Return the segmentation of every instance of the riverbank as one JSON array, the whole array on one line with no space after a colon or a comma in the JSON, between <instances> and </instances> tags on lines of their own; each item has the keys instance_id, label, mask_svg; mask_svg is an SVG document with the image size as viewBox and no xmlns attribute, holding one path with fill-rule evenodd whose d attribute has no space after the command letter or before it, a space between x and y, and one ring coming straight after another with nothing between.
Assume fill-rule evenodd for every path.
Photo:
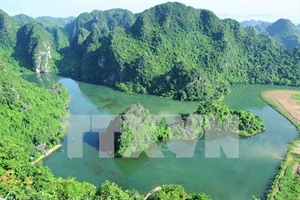
<instances>
[{"instance_id":1,"label":"riverbank","mask_svg":"<svg viewBox=\"0 0 300 200\"><path fill-rule=\"evenodd\" d=\"M30 163L35 164L51 154L52 153L62 146L62 144L59 144L55 146L47 151L47 153L42 155L36 160Z\"/></svg>"},{"instance_id":2,"label":"riverbank","mask_svg":"<svg viewBox=\"0 0 300 200\"><path fill-rule=\"evenodd\" d=\"M300 94L300 91L294 90L269 90L271 91L266 91L261 94L262 97L266 103L267 103L284 116L289 120L297 127L298 131L300 131L300 107L298 103L297 104L298 100L292 98L292 94Z\"/></svg>"},{"instance_id":3,"label":"riverbank","mask_svg":"<svg viewBox=\"0 0 300 200\"><path fill-rule=\"evenodd\" d=\"M297 140L292 142L287 152L284 160L281 164L273 180L270 188L266 197L268 199L300 199L300 173L298 169L300 162L300 139ZM263 99L281 114L291 121L297 128L300 132L300 107L296 100L292 98L292 94L300 93L299 91L289 90L274 90L263 92L261 95Z\"/></svg>"}]
</instances>

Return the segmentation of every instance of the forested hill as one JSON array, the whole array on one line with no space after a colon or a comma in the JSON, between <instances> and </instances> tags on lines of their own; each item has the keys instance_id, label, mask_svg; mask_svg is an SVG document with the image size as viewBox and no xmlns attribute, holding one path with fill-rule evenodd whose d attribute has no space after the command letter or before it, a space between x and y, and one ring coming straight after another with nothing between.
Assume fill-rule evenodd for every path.
<instances>
[{"instance_id":1,"label":"forested hill","mask_svg":"<svg viewBox=\"0 0 300 200\"><path fill-rule=\"evenodd\" d=\"M251 19L253 20L249 20L243 21L241 23L242 27L246 28L246 27L250 26L254 27L257 32L260 33L264 31L266 31L267 27L271 25L272 24L271 22L267 22L258 20L258 21Z\"/></svg>"},{"instance_id":2,"label":"forested hill","mask_svg":"<svg viewBox=\"0 0 300 200\"><path fill-rule=\"evenodd\" d=\"M277 44L283 47L290 49L300 46L300 42L299 25L295 25L288 19L279 19L273 23L260 21L251 20L249 21L245 21L241 22L242 27L246 27L250 26L254 27L257 32L260 33L265 31L275 40Z\"/></svg>"},{"instance_id":3,"label":"forested hill","mask_svg":"<svg viewBox=\"0 0 300 200\"><path fill-rule=\"evenodd\" d=\"M112 9L106 11L94 10L90 13L83 13L79 15L76 19L71 22L67 24L65 28L69 35L69 37L71 41L81 32L86 33L87 35L91 32L95 31L99 31L99 34L104 35L108 34L110 31L116 27L128 28L129 27L134 23L135 19L135 15L131 12L127 10L121 9Z\"/></svg>"},{"instance_id":4,"label":"forested hill","mask_svg":"<svg viewBox=\"0 0 300 200\"><path fill-rule=\"evenodd\" d=\"M279 42L286 42L291 46L298 36L292 37L285 33L295 33L288 28L282 33L277 22L268 27L269 32L263 30L260 34L251 26L244 28L236 20L228 19L221 20L212 11L188 7L180 3L165 3L148 9L141 13L135 14L127 10L115 9L104 11L95 10L90 13L83 13L63 27L40 24L26 16L14 17L19 20L30 21L26 24L19 23L5 13L0 13L0 20L1 41L12 49L6 56L11 56L24 66L31 70L42 72L57 70L62 74L86 81L92 82L118 88L123 91L128 92L152 94L180 100L205 100L218 99L229 92L229 86L235 84L272 84L300 86L300 52L299 48L286 47ZM10 21L13 28L7 28ZM287 23L287 27L292 27Z\"/></svg>"},{"instance_id":5,"label":"forested hill","mask_svg":"<svg viewBox=\"0 0 300 200\"><path fill-rule=\"evenodd\" d=\"M278 20L268 27L267 27L266 31L274 38L277 43L286 47L290 49L294 48L300 45L300 35L297 28L290 20L286 19L280 19Z\"/></svg>"},{"instance_id":6,"label":"forested hill","mask_svg":"<svg viewBox=\"0 0 300 200\"><path fill-rule=\"evenodd\" d=\"M126 29L118 27L114 28L107 36L98 35L94 32L87 32L86 40L81 42L81 46L77 46L77 53L69 53L64 60L65 65L60 68L61 72L85 80L111 86L116 86L120 89L127 92L148 93L183 100L193 100L216 99L227 93L229 84L253 83L262 84L275 84L299 86L300 63L298 59L300 53L299 49L288 50L277 45L274 39L266 33L257 34L253 27L242 28L239 22L231 19L221 20L211 11L188 7L180 3L165 3L146 10L140 14L133 25ZM91 38L97 38L98 44L91 42Z\"/></svg>"},{"instance_id":7,"label":"forested hill","mask_svg":"<svg viewBox=\"0 0 300 200\"><path fill-rule=\"evenodd\" d=\"M25 24L21 24L9 16L4 12L0 9L0 54L8 58L6 61L10 62L11 65L14 60L24 68L19 67L13 70L19 70L23 71L30 70L38 72L47 72L51 71L56 70L55 62L61 58L58 52L61 48L69 45L67 37L63 37L60 30L57 28L50 29L46 29L34 22L30 22Z\"/></svg>"},{"instance_id":8,"label":"forested hill","mask_svg":"<svg viewBox=\"0 0 300 200\"><path fill-rule=\"evenodd\" d=\"M253 19L252 20L248 20L244 21L241 22L242 27L246 27L250 26L255 27L256 25L260 25L265 22L260 20L257 21Z\"/></svg>"}]
</instances>

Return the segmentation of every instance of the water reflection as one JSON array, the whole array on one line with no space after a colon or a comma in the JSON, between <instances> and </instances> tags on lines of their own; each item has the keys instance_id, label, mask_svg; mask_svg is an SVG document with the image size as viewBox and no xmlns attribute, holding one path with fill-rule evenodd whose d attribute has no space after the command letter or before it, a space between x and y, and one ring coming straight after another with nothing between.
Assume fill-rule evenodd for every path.
<instances>
[{"instance_id":1,"label":"water reflection","mask_svg":"<svg viewBox=\"0 0 300 200\"><path fill-rule=\"evenodd\" d=\"M26 80L30 79L30 81L36 83L38 86L43 87L47 87L51 85L55 84L62 78L53 73L37 73L35 74L25 74L20 77L24 78Z\"/></svg>"}]
</instances>

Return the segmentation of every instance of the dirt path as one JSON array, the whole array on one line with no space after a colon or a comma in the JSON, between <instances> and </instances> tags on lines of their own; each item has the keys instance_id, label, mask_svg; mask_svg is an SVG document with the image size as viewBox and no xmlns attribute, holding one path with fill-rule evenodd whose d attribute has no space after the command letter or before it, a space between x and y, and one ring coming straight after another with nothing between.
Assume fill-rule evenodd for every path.
<instances>
[{"instance_id":1,"label":"dirt path","mask_svg":"<svg viewBox=\"0 0 300 200\"><path fill-rule=\"evenodd\" d=\"M273 102L278 106L281 111L289 117L293 119L299 124L300 122L300 105L298 104L297 103L298 100L293 99L291 96L292 94L299 93L300 95L300 91L284 90L277 90L273 91L268 91L264 93L264 96Z\"/></svg>"}]
</instances>

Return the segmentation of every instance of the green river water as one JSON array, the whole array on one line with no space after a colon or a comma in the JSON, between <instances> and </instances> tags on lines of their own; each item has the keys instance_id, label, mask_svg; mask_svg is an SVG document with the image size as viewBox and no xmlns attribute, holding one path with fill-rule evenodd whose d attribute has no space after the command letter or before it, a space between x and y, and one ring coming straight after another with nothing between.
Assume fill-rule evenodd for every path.
<instances>
[{"instance_id":1,"label":"green river water","mask_svg":"<svg viewBox=\"0 0 300 200\"><path fill-rule=\"evenodd\" d=\"M260 97L260 93L265 90L276 89L284 89L289 87L261 85L240 85L231 87L232 92L224 99L231 109L246 109L257 115L263 116L267 131L252 138L239 138L239 158L228 158L221 149L221 158L205 158L205 140L199 140L193 158L176 158L175 154L169 151L164 152L165 158L150 158L144 153L138 158L123 159L99 158L98 142L98 133L73 133L78 137L82 137L83 153L82 158L76 158L68 159L68 142L67 135L62 142L61 148L43 161L45 166L49 166L56 176L66 177L70 176L75 177L79 181L88 181L98 186L106 180L110 180L127 189L135 189L141 193L146 193L155 187L164 184L181 184L187 192L204 192L208 194L214 199L253 199L252 195L262 198L269 186L271 180L287 150L288 142L299 137L295 127L286 119L264 102ZM154 114L173 114L194 112L197 108L197 102L180 102L149 95L132 95L119 92L103 86L88 84L61 77L54 74L42 74L40 75L26 75L22 77L29 81L34 82L41 86L46 86L52 83L61 82L66 86L72 97L69 107L71 115L86 115L95 114L110 116L117 115L132 103L141 103ZM70 121L72 127L80 126L84 122L76 121ZM221 138L219 140L226 140Z\"/></svg>"}]
</instances>

